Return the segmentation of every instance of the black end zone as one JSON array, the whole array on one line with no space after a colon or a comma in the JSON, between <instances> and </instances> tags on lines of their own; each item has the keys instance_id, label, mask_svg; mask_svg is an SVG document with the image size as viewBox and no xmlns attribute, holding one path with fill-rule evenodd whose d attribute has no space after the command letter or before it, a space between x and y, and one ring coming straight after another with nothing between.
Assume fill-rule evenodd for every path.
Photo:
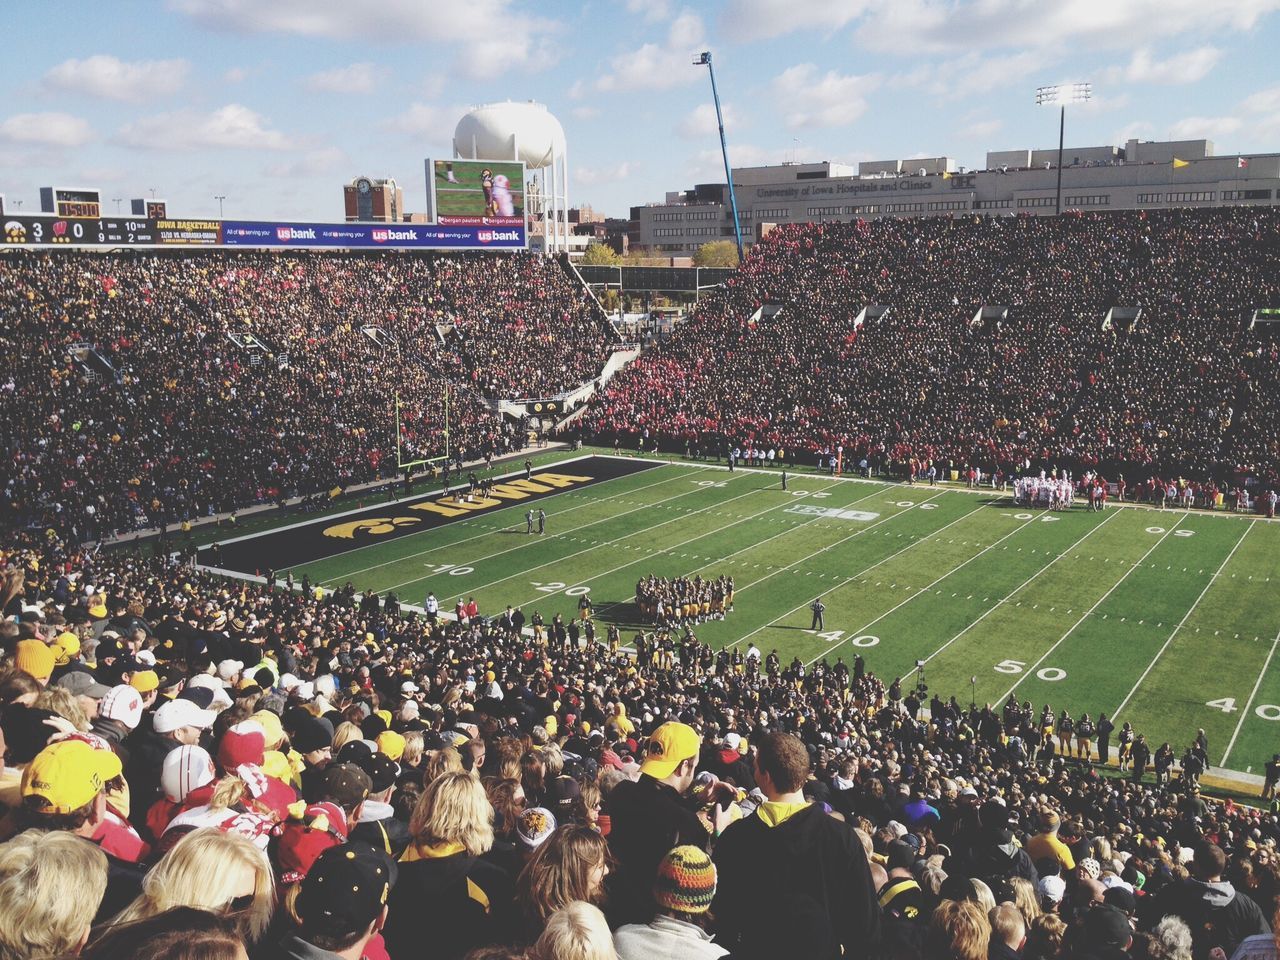
<instances>
[{"instance_id":1,"label":"black end zone","mask_svg":"<svg viewBox=\"0 0 1280 960\"><path fill-rule=\"evenodd\" d=\"M534 469L528 481L522 469L495 478L492 497L470 503L436 493L374 506L234 540L199 550L198 561L200 565L249 574L269 569L280 570L337 555L361 547L427 531L457 521L511 507L524 507L557 494L638 473L662 465L653 461L591 456Z\"/></svg>"}]
</instances>

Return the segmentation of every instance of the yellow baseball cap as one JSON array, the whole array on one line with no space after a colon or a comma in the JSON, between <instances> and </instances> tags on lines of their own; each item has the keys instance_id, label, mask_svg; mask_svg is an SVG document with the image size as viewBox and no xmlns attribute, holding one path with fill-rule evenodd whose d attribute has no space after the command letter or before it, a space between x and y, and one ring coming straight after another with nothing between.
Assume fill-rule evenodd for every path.
<instances>
[{"instance_id":1,"label":"yellow baseball cap","mask_svg":"<svg viewBox=\"0 0 1280 960\"><path fill-rule=\"evenodd\" d=\"M26 768L21 783L22 796L42 797L48 805L37 810L42 814L70 814L84 807L105 789L107 782L121 775L122 767L119 757L111 750L96 750L82 740L66 740L48 746L38 754Z\"/></svg>"},{"instance_id":2,"label":"yellow baseball cap","mask_svg":"<svg viewBox=\"0 0 1280 960\"><path fill-rule=\"evenodd\" d=\"M66 631L57 636L53 644L57 665L64 666L68 664L72 658L80 654L81 646L79 637L74 632Z\"/></svg>"},{"instance_id":3,"label":"yellow baseball cap","mask_svg":"<svg viewBox=\"0 0 1280 960\"><path fill-rule=\"evenodd\" d=\"M268 750L272 750L278 747L285 737L281 719L278 715L268 710L260 710L252 715L251 719L257 721L263 728L266 735L265 745Z\"/></svg>"},{"instance_id":4,"label":"yellow baseball cap","mask_svg":"<svg viewBox=\"0 0 1280 960\"><path fill-rule=\"evenodd\" d=\"M156 672L152 670L144 670L133 673L129 682L137 691L144 694L158 689L159 685L159 678Z\"/></svg>"},{"instance_id":5,"label":"yellow baseball cap","mask_svg":"<svg viewBox=\"0 0 1280 960\"><path fill-rule=\"evenodd\" d=\"M659 780L664 779L672 774L682 761L698 757L702 739L691 726L672 721L663 724L655 730L649 739L645 751L645 757L641 765L641 772Z\"/></svg>"},{"instance_id":6,"label":"yellow baseball cap","mask_svg":"<svg viewBox=\"0 0 1280 960\"><path fill-rule=\"evenodd\" d=\"M406 743L404 736L397 732L389 730L385 730L378 734L376 741L377 750L393 761L399 762L403 755Z\"/></svg>"}]
</instances>

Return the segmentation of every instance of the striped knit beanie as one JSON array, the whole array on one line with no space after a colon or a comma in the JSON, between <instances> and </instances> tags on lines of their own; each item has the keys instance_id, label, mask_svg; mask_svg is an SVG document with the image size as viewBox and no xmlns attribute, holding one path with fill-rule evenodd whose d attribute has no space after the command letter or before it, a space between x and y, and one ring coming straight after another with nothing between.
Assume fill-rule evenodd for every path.
<instances>
[{"instance_id":1,"label":"striped knit beanie","mask_svg":"<svg viewBox=\"0 0 1280 960\"><path fill-rule=\"evenodd\" d=\"M716 891L716 868L708 855L696 846L687 845L673 848L660 862L654 893L655 899L660 908L674 912L690 914L701 914L708 911Z\"/></svg>"}]
</instances>

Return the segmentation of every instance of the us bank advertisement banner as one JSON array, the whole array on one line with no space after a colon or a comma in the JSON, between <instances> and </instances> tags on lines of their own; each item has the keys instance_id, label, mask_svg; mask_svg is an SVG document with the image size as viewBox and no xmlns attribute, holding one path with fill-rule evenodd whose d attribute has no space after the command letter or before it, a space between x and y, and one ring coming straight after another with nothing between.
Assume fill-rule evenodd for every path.
<instances>
[{"instance_id":1,"label":"us bank advertisement banner","mask_svg":"<svg viewBox=\"0 0 1280 960\"><path fill-rule=\"evenodd\" d=\"M527 246L527 231L520 225L447 225L396 223L351 223L337 224L241 221L224 221L222 225L222 243L227 246L315 248L401 248L461 250L522 249Z\"/></svg>"}]
</instances>

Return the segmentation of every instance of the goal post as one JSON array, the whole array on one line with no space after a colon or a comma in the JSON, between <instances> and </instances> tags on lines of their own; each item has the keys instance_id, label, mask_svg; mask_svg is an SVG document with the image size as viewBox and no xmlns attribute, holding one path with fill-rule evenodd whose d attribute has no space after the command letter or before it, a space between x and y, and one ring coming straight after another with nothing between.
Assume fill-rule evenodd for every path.
<instances>
[{"instance_id":1,"label":"goal post","mask_svg":"<svg viewBox=\"0 0 1280 960\"><path fill-rule=\"evenodd\" d=\"M398 470L402 472L424 466L434 466L442 462L447 463L451 456L451 395L447 383L442 390L443 414L442 421L443 427L441 432L444 440L444 451L442 455L406 460L402 413L402 404L398 390L395 395L394 404L395 432L397 463Z\"/></svg>"}]
</instances>

